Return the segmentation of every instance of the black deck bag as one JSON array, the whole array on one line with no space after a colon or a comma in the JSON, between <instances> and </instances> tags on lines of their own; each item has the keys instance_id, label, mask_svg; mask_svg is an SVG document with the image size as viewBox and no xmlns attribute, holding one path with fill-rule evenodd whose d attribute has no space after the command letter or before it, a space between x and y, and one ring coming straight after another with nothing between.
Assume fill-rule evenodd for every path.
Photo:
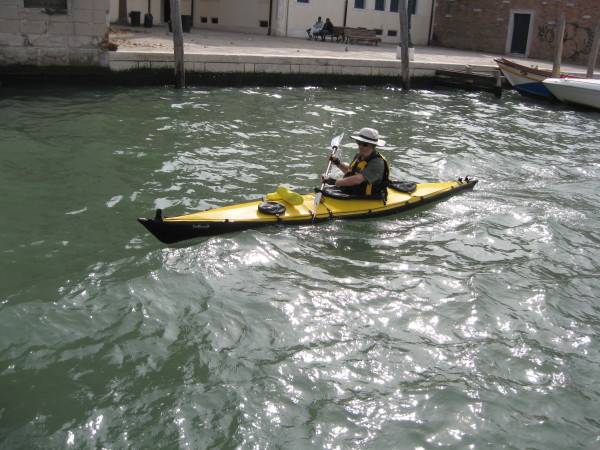
<instances>
[{"instance_id":1,"label":"black deck bag","mask_svg":"<svg viewBox=\"0 0 600 450\"><path fill-rule=\"evenodd\" d=\"M415 191L416 189L417 184L415 182L405 181L390 181L389 184L389 188L390 188L403 193L411 193Z\"/></svg>"},{"instance_id":2,"label":"black deck bag","mask_svg":"<svg viewBox=\"0 0 600 450\"><path fill-rule=\"evenodd\" d=\"M285 213L286 209L285 205L277 202L270 201L266 201L259 204L258 209L261 213L273 215L279 215Z\"/></svg>"}]
</instances>

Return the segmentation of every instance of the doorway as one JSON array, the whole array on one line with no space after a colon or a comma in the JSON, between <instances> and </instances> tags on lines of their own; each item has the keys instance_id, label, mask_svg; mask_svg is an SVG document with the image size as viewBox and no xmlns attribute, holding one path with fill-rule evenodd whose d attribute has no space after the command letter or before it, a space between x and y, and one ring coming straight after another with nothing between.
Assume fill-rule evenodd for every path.
<instances>
[{"instance_id":1,"label":"doorway","mask_svg":"<svg viewBox=\"0 0 600 450\"><path fill-rule=\"evenodd\" d=\"M170 0L163 0L163 20L165 23L169 21L171 19L171 15Z\"/></svg>"},{"instance_id":2,"label":"doorway","mask_svg":"<svg viewBox=\"0 0 600 450\"><path fill-rule=\"evenodd\" d=\"M528 56L530 47L532 29L533 25L533 11L511 11L506 49L506 53Z\"/></svg>"}]
</instances>

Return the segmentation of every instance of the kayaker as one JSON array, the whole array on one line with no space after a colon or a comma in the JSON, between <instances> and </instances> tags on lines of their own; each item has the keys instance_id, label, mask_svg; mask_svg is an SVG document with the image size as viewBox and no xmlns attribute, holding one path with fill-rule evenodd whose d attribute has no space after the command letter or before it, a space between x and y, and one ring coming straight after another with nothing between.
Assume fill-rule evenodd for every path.
<instances>
[{"instance_id":1,"label":"kayaker","mask_svg":"<svg viewBox=\"0 0 600 450\"><path fill-rule=\"evenodd\" d=\"M379 132L372 128L362 128L358 135L351 136L356 142L358 146L358 152L354 157L352 162L348 165L343 163L334 155L330 155L330 160L344 173L344 177L338 179L328 176L322 177L322 182L328 185L335 186L339 186L344 193L352 195L368 195L379 196L387 188L389 177L389 165L386 159L377 151L376 147L385 145L385 141L379 138Z\"/></svg>"}]
</instances>

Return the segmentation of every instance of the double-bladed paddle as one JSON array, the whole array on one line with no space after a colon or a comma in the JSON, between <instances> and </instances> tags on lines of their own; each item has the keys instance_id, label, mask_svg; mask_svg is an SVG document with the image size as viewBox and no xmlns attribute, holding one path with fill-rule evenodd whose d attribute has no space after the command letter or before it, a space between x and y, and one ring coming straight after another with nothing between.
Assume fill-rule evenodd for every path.
<instances>
[{"instance_id":1,"label":"double-bladed paddle","mask_svg":"<svg viewBox=\"0 0 600 450\"><path fill-rule=\"evenodd\" d=\"M321 187L318 193L315 195L313 213L313 221L316 216L317 209L322 197L322 191L324 187L325 183L322 183ZM333 150L333 155L335 155L337 151L340 146L341 140L343 139L344 133L333 138L331 142L331 146ZM330 159L324 176L328 176L331 169L332 160Z\"/></svg>"}]
</instances>

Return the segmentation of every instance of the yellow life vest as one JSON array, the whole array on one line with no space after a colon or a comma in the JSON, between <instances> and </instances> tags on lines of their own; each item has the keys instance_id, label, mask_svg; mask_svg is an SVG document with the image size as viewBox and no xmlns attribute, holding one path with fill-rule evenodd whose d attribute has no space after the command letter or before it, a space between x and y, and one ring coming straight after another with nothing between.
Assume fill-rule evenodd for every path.
<instances>
[{"instance_id":1,"label":"yellow life vest","mask_svg":"<svg viewBox=\"0 0 600 450\"><path fill-rule=\"evenodd\" d=\"M389 181L390 166L387 160L382 154L375 150L368 157L364 159L358 153L349 166L349 168L344 178L358 174L362 172L369 162L376 158L381 158L384 162L384 173L380 182L375 184L370 184L366 181L358 185L343 189L349 194L356 195L378 195L387 188Z\"/></svg>"}]
</instances>

